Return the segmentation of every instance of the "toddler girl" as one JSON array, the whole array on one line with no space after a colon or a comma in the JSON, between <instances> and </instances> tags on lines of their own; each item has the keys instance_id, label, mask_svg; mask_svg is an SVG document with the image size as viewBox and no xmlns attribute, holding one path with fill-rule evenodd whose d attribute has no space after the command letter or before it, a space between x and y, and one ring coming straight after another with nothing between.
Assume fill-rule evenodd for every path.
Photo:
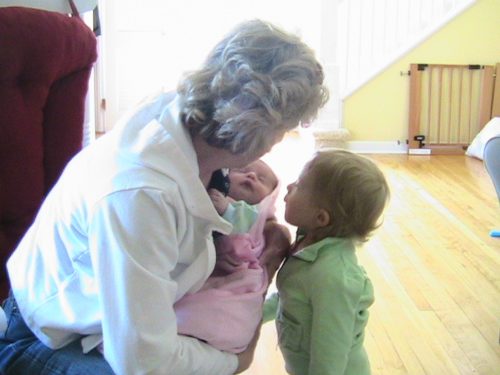
<instances>
[{"instance_id":1,"label":"toddler girl","mask_svg":"<svg viewBox=\"0 0 500 375\"><path fill-rule=\"evenodd\" d=\"M383 175L376 165L366 158L346 151L319 151L312 160L306 164L297 181L289 185L286 197L285 220L298 228L296 241L277 275L277 293L267 300L264 312L264 321L275 317L280 347L285 360L287 372L294 375L339 374L363 375L370 374L369 360L363 346L365 326L368 320L368 309L374 300L372 285L364 270L358 263L354 247L358 241L365 241L370 233L376 228L389 196L389 188Z\"/></svg>"}]
</instances>

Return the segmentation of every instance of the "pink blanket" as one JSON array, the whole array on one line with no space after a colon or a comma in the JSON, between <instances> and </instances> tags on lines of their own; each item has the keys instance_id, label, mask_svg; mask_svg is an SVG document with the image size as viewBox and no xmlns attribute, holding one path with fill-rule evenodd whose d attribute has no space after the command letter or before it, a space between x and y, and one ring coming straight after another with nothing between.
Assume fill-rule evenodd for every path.
<instances>
[{"instance_id":1,"label":"pink blanket","mask_svg":"<svg viewBox=\"0 0 500 375\"><path fill-rule=\"evenodd\" d=\"M214 271L200 290L195 293L185 296L174 305L176 313L179 333L196 337L221 350L238 353L245 349L254 335L262 317L262 304L269 282L267 272L264 264L260 264L259 259L265 247L263 231L266 220L274 216L276 199L279 191L279 186L259 204L259 213L258 218L248 233L220 236L215 240L217 259Z\"/></svg>"}]
</instances>

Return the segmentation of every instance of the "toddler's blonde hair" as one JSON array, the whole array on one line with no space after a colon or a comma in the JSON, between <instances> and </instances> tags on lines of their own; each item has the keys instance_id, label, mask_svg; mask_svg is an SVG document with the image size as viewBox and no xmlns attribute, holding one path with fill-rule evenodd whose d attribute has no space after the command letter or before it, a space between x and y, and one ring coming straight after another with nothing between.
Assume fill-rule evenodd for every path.
<instances>
[{"instance_id":1,"label":"toddler's blonde hair","mask_svg":"<svg viewBox=\"0 0 500 375\"><path fill-rule=\"evenodd\" d=\"M307 175L311 177L312 187L317 205L330 213L330 224L324 228L324 236L349 237L362 241L366 241L371 233L380 225L380 218L388 201L390 194L388 185L383 174L374 162L365 157L343 150L319 150L307 166Z\"/></svg>"}]
</instances>

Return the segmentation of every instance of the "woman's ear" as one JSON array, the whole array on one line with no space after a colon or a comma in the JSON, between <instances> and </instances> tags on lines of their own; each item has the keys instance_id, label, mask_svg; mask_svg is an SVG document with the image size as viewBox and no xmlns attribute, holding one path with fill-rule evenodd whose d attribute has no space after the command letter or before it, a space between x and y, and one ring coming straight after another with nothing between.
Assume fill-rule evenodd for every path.
<instances>
[{"instance_id":1,"label":"woman's ear","mask_svg":"<svg viewBox=\"0 0 500 375\"><path fill-rule=\"evenodd\" d=\"M320 208L317 213L316 218L319 227L324 227L330 224L330 215L328 211L324 209Z\"/></svg>"}]
</instances>

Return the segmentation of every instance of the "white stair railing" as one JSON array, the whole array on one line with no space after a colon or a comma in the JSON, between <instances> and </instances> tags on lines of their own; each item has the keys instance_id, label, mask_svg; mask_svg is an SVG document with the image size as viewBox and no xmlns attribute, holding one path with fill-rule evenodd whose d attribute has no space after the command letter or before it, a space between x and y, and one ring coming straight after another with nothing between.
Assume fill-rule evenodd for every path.
<instances>
[{"instance_id":1,"label":"white stair railing","mask_svg":"<svg viewBox=\"0 0 500 375\"><path fill-rule=\"evenodd\" d=\"M338 55L340 95L342 99L346 98L392 63L405 54L474 3L477 0L338 0L338 43L337 47Z\"/></svg>"}]
</instances>

